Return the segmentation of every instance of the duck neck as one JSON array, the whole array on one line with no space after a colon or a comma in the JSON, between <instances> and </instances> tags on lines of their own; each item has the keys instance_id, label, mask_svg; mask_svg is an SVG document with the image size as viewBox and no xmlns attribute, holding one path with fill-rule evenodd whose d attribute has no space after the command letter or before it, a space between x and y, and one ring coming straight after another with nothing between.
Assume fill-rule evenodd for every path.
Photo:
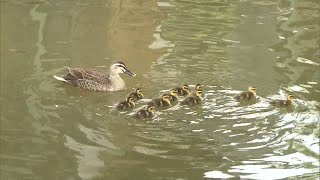
<instances>
[{"instance_id":1,"label":"duck neck","mask_svg":"<svg viewBox=\"0 0 320 180\"><path fill-rule=\"evenodd\" d=\"M171 104L170 100L166 99L162 100L165 101L168 105L172 105Z\"/></svg>"},{"instance_id":2,"label":"duck neck","mask_svg":"<svg viewBox=\"0 0 320 180\"><path fill-rule=\"evenodd\" d=\"M130 106L133 107L135 106L135 103L132 101L128 103L132 105Z\"/></svg>"},{"instance_id":3,"label":"duck neck","mask_svg":"<svg viewBox=\"0 0 320 180\"><path fill-rule=\"evenodd\" d=\"M255 97L256 97L256 92L250 91L251 94Z\"/></svg>"},{"instance_id":4,"label":"duck neck","mask_svg":"<svg viewBox=\"0 0 320 180\"><path fill-rule=\"evenodd\" d=\"M114 89L124 89L125 87L125 83L123 79L122 79L118 73L114 73L112 72L108 75L110 75L110 78L109 78L111 82L112 86L114 86Z\"/></svg>"}]
</instances>

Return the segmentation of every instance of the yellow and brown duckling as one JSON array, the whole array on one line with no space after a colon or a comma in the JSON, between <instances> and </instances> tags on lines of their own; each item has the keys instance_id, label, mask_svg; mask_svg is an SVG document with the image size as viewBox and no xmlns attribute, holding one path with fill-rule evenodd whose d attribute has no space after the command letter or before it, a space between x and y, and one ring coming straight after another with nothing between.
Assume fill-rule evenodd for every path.
<instances>
[{"instance_id":1,"label":"yellow and brown duckling","mask_svg":"<svg viewBox=\"0 0 320 180\"><path fill-rule=\"evenodd\" d=\"M203 85L201 84L197 84L195 87L195 91L198 90L203 90Z\"/></svg>"},{"instance_id":2,"label":"yellow and brown duckling","mask_svg":"<svg viewBox=\"0 0 320 180\"><path fill-rule=\"evenodd\" d=\"M200 104L202 102L202 98L203 92L202 90L197 90L194 92L189 96L184 99L181 103L183 105L193 105Z\"/></svg>"},{"instance_id":3,"label":"yellow and brown duckling","mask_svg":"<svg viewBox=\"0 0 320 180\"><path fill-rule=\"evenodd\" d=\"M151 100L153 101L151 101L146 104L151 105L157 107L162 107L171 106L170 97L170 96L165 94L160 97L162 98L158 98Z\"/></svg>"},{"instance_id":4,"label":"yellow and brown duckling","mask_svg":"<svg viewBox=\"0 0 320 180\"><path fill-rule=\"evenodd\" d=\"M135 106L134 100L133 102L133 97L130 97L130 96L126 98L126 101L123 101L119 103L116 107L118 110L125 110L123 111L131 109Z\"/></svg>"},{"instance_id":5,"label":"yellow and brown duckling","mask_svg":"<svg viewBox=\"0 0 320 180\"><path fill-rule=\"evenodd\" d=\"M153 117L153 114L155 110L155 107L151 105L149 105L145 108L143 108L137 111L134 115L134 117L142 119L145 118L149 118Z\"/></svg>"},{"instance_id":6,"label":"yellow and brown duckling","mask_svg":"<svg viewBox=\"0 0 320 180\"><path fill-rule=\"evenodd\" d=\"M183 96L189 95L190 93L189 86L185 84L180 87L174 88L178 91L178 95Z\"/></svg>"},{"instance_id":7,"label":"yellow and brown duckling","mask_svg":"<svg viewBox=\"0 0 320 180\"><path fill-rule=\"evenodd\" d=\"M177 97L178 93L177 89L171 89L169 93L163 95L168 95L170 99L170 102L173 102L178 100L178 95Z\"/></svg>"},{"instance_id":8,"label":"yellow and brown duckling","mask_svg":"<svg viewBox=\"0 0 320 180\"><path fill-rule=\"evenodd\" d=\"M142 92L142 89L140 88L135 89L135 92L130 93L129 95L131 98L132 96L134 101L138 101L140 99L144 98L144 96Z\"/></svg>"},{"instance_id":9,"label":"yellow and brown duckling","mask_svg":"<svg viewBox=\"0 0 320 180\"><path fill-rule=\"evenodd\" d=\"M294 99L296 99L294 95L290 94L287 96L287 100L275 100L270 102L270 104L276 107L282 108L284 107L288 107L292 106L292 103Z\"/></svg>"},{"instance_id":10,"label":"yellow and brown duckling","mask_svg":"<svg viewBox=\"0 0 320 180\"><path fill-rule=\"evenodd\" d=\"M238 101L246 101L254 99L256 99L257 91L256 87L252 86L249 86L248 89L248 91L244 92L242 92L234 98Z\"/></svg>"}]
</instances>

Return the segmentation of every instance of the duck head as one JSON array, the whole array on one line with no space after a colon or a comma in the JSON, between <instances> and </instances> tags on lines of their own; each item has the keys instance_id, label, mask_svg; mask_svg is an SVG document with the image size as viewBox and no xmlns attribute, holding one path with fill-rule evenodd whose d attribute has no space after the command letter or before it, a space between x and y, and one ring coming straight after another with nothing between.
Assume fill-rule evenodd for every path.
<instances>
[{"instance_id":1,"label":"duck head","mask_svg":"<svg viewBox=\"0 0 320 180\"><path fill-rule=\"evenodd\" d=\"M182 90L186 91L186 92L190 93L189 86L185 84L181 86Z\"/></svg>"},{"instance_id":2,"label":"duck head","mask_svg":"<svg viewBox=\"0 0 320 180\"><path fill-rule=\"evenodd\" d=\"M177 89L171 89L170 91L170 95L175 96L179 95L178 94L178 93Z\"/></svg>"},{"instance_id":3,"label":"duck head","mask_svg":"<svg viewBox=\"0 0 320 180\"><path fill-rule=\"evenodd\" d=\"M195 86L195 90L203 90L203 85L202 84L198 84Z\"/></svg>"},{"instance_id":4,"label":"duck head","mask_svg":"<svg viewBox=\"0 0 320 180\"><path fill-rule=\"evenodd\" d=\"M143 92L142 94L142 89L140 88L138 88L135 90L136 94L141 95L139 96L144 97Z\"/></svg>"},{"instance_id":5,"label":"duck head","mask_svg":"<svg viewBox=\"0 0 320 180\"><path fill-rule=\"evenodd\" d=\"M196 90L195 95L200 98L202 98L203 94L203 91L201 90Z\"/></svg>"},{"instance_id":6,"label":"duck head","mask_svg":"<svg viewBox=\"0 0 320 180\"><path fill-rule=\"evenodd\" d=\"M148 112L155 112L155 107L151 105L148 105L146 109Z\"/></svg>"},{"instance_id":7,"label":"duck head","mask_svg":"<svg viewBox=\"0 0 320 180\"><path fill-rule=\"evenodd\" d=\"M287 97L287 100L291 102L295 99L297 98L293 95L291 94L290 93Z\"/></svg>"},{"instance_id":8,"label":"duck head","mask_svg":"<svg viewBox=\"0 0 320 180\"><path fill-rule=\"evenodd\" d=\"M126 100L128 103L133 105L134 106L135 105L133 97L130 96L126 98Z\"/></svg>"},{"instance_id":9,"label":"duck head","mask_svg":"<svg viewBox=\"0 0 320 180\"><path fill-rule=\"evenodd\" d=\"M163 95L162 98L163 101L165 101L170 105L171 105L170 98L170 96L168 95Z\"/></svg>"},{"instance_id":10,"label":"duck head","mask_svg":"<svg viewBox=\"0 0 320 180\"><path fill-rule=\"evenodd\" d=\"M257 91L256 87L252 86L249 86L248 89L248 91L254 94L255 97L257 93Z\"/></svg>"},{"instance_id":11,"label":"duck head","mask_svg":"<svg viewBox=\"0 0 320 180\"><path fill-rule=\"evenodd\" d=\"M124 62L120 61L116 61L112 63L110 67L110 72L116 74L124 73L130 76L136 76L136 74L129 70L126 66Z\"/></svg>"}]
</instances>

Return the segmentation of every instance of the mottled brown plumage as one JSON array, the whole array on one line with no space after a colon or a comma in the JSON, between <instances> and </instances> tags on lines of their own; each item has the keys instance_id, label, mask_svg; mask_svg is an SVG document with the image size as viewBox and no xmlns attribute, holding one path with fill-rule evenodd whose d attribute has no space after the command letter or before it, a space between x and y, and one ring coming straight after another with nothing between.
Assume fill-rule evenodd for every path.
<instances>
[{"instance_id":1,"label":"mottled brown plumage","mask_svg":"<svg viewBox=\"0 0 320 180\"><path fill-rule=\"evenodd\" d=\"M134 117L142 119L145 118L149 118L153 117L153 114L155 110L154 106L150 105L149 105L145 108L143 108L137 111L134 115Z\"/></svg>"},{"instance_id":2,"label":"mottled brown plumage","mask_svg":"<svg viewBox=\"0 0 320 180\"><path fill-rule=\"evenodd\" d=\"M90 69L74 68L66 67L68 71L68 74L62 77L61 77L54 75L55 80L56 79L80 88L84 89L100 91L117 91L126 89L126 87L125 83L119 74L122 73L128 74L130 76L135 76L135 74L130 71L122 61L117 61L113 63L112 63L110 67L110 72L108 73L104 72L94 69Z\"/></svg>"}]
</instances>

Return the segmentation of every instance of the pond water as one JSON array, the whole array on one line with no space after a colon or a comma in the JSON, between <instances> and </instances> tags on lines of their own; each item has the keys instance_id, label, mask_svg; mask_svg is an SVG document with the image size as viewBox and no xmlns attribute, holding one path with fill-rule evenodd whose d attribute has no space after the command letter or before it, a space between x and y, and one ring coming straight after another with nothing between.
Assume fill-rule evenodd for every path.
<instances>
[{"instance_id":1,"label":"pond water","mask_svg":"<svg viewBox=\"0 0 320 180\"><path fill-rule=\"evenodd\" d=\"M102 0L61 1L57 0L1 0L1 78L0 179L4 180L97 179L208 179L212 178L231 179L298 179L302 178L317 179L320 174L319 170L320 76L320 6L317 0L265 0L160 0L156 1ZM136 87L142 87L146 98L137 103L137 108L144 106L146 102L183 83L190 84L191 90L196 83L204 84L204 99L201 105L190 107L178 105L157 111L152 119L138 120L130 116L136 111L119 113L113 107ZM108 69L109 64L116 59L123 59L131 70L136 73L136 78L122 75L129 89L119 92L90 92L66 85L51 77L64 72L63 66ZM258 98L256 104L238 105L233 96L246 89L250 84L258 88ZM270 99L284 99L287 93L292 93L297 97L292 111L269 106Z\"/></svg>"}]
</instances>

